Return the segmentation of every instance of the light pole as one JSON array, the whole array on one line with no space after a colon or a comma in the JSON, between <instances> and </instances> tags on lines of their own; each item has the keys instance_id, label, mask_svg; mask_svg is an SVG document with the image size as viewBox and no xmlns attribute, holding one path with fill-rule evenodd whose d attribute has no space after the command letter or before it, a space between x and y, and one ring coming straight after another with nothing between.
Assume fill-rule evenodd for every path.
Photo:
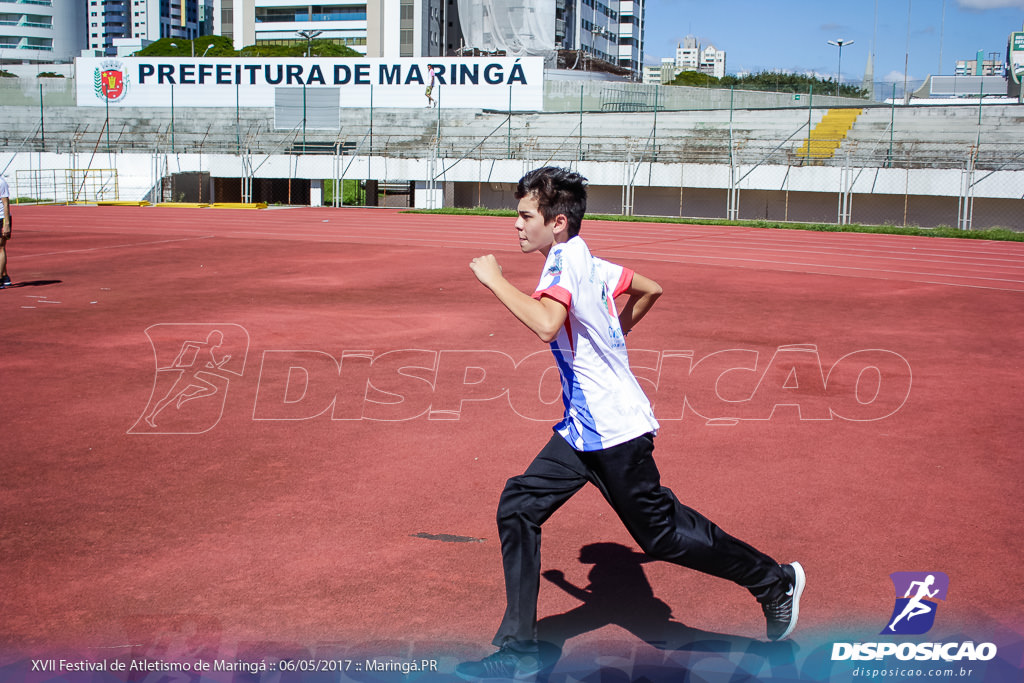
<instances>
[{"instance_id":1,"label":"light pole","mask_svg":"<svg viewBox=\"0 0 1024 683\"><path fill-rule=\"evenodd\" d=\"M828 44L839 47L839 54L836 95L840 95L841 79L841 69L842 49L844 45L850 45L854 43L852 40L848 41L844 39L839 39L835 41L828 41Z\"/></svg>"},{"instance_id":2,"label":"light pole","mask_svg":"<svg viewBox=\"0 0 1024 683\"><path fill-rule=\"evenodd\" d=\"M300 36L307 40L307 50L306 57L310 56L311 41L317 37L322 34L322 31L316 30L303 30L295 32Z\"/></svg>"},{"instance_id":3,"label":"light pole","mask_svg":"<svg viewBox=\"0 0 1024 683\"><path fill-rule=\"evenodd\" d=\"M191 49L191 57L194 58L194 41L190 41ZM176 43L172 42L171 41L170 46L176 49L179 47ZM214 46L212 45L212 43L210 47Z\"/></svg>"},{"instance_id":4,"label":"light pole","mask_svg":"<svg viewBox=\"0 0 1024 683\"><path fill-rule=\"evenodd\" d=\"M214 44L212 43L208 45L202 56L204 59L208 51L214 47Z\"/></svg>"}]
</instances>

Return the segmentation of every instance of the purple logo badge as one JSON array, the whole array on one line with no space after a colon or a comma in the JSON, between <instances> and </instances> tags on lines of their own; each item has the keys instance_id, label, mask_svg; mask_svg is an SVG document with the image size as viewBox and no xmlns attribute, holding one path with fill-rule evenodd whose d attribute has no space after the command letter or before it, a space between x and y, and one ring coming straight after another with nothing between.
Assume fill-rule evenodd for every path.
<instances>
[{"instance_id":1,"label":"purple logo badge","mask_svg":"<svg viewBox=\"0 0 1024 683\"><path fill-rule=\"evenodd\" d=\"M923 634L930 630L934 624L938 604L936 600L945 600L949 584L949 577L943 572L896 572L891 575L896 595L895 605L887 626L881 633L886 634L916 635Z\"/></svg>"}]
</instances>

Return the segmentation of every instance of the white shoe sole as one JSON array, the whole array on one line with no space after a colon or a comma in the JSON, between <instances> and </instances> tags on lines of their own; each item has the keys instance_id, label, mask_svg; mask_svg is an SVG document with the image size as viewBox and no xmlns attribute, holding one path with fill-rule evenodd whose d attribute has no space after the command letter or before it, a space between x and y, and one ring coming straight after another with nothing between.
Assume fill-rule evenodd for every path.
<instances>
[{"instance_id":1,"label":"white shoe sole","mask_svg":"<svg viewBox=\"0 0 1024 683\"><path fill-rule=\"evenodd\" d=\"M795 575L793 593L793 597L792 618L788 627L777 640L782 640L788 637L793 631L797 624L799 613L799 602L806 583L806 577L801 565L797 562L793 562L789 564L793 568Z\"/></svg>"}]
</instances>

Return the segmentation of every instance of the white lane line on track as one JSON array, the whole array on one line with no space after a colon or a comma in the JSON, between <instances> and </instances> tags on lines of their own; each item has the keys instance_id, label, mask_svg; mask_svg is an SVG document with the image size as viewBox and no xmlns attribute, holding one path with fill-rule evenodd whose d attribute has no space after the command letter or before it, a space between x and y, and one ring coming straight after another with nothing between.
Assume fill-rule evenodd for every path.
<instances>
[{"instance_id":1,"label":"white lane line on track","mask_svg":"<svg viewBox=\"0 0 1024 683\"><path fill-rule=\"evenodd\" d=\"M972 285L954 282L941 282L913 279L919 277L944 277L965 280L1004 282L1024 285L1024 280L1016 280L944 273L912 272L836 265L802 263L748 259L702 256L689 257L685 256L667 257L663 254L644 254L637 257L647 260L670 263L688 263L696 265L734 267L743 269L839 276L843 277L876 279L992 289L1017 292L1024 290L982 285ZM860 271L855 273L833 272L822 270L807 270L810 268L834 269L840 271ZM746 262L755 265L743 265L738 262ZM715 261L729 261L720 265ZM873 278L872 273L879 274Z\"/></svg>"},{"instance_id":2,"label":"white lane line on track","mask_svg":"<svg viewBox=\"0 0 1024 683\"><path fill-rule=\"evenodd\" d=\"M917 257L924 261L927 257L940 258L974 259L981 261L1003 261L1024 263L1024 251L1016 252L978 250L978 244L963 244L961 249L930 247L909 247L905 244L900 245L900 249L886 248L853 247L841 245L816 243L794 240L783 241L772 239L760 239L749 234L745 234L739 243L727 234L720 234L702 236L698 239L678 239L668 234L660 238L652 234L648 240L627 242L619 239L613 247L618 249L641 246L652 243L678 244L688 247L697 247L704 246L727 249L755 248L776 252L790 252L850 255L864 254L881 258L898 258L903 255ZM1013 243L1005 243L1008 247Z\"/></svg>"},{"instance_id":3,"label":"white lane line on track","mask_svg":"<svg viewBox=\"0 0 1024 683\"><path fill-rule=\"evenodd\" d=\"M687 248L678 253L694 252L711 249L732 251L739 250L756 251L781 255L794 253L803 256L812 255L858 259L876 259L896 261L906 261L983 267L1018 268L1024 269L1024 254L1018 259L1001 259L978 257L972 254L955 254L946 259L932 255L907 252L902 255L895 255L891 252L860 250L856 253L838 251L834 252L811 249L788 249L766 248L755 245L730 243L706 243L696 244L688 242L683 245ZM620 251L634 249L638 246L650 246L650 244L640 244L634 245L620 244L609 249ZM675 242L664 241L666 248Z\"/></svg>"},{"instance_id":4,"label":"white lane line on track","mask_svg":"<svg viewBox=\"0 0 1024 683\"><path fill-rule=\"evenodd\" d=\"M801 268L835 268L841 270L854 270L869 273L879 273L920 277L945 277L997 282L1024 283L1024 280L943 273L892 270L838 265L834 266L826 264L706 255L673 254L668 255L663 252L637 251L626 246L619 246L615 253L635 255L650 260L669 262L684 262L675 259L705 259L713 261L738 261ZM380 239L380 232L373 235L309 234L283 233L269 233L250 231L231 231L231 235L320 238L385 246L389 242ZM485 243L478 240L450 240L404 236L394 238L413 243L401 246L421 246L446 247L460 246L468 248L499 249L511 252L518 250L509 245L498 245ZM790 270L786 272L806 272L818 274L830 274L826 272L796 270ZM731 248L745 248L738 245L727 245ZM869 258L884 258L876 254ZM716 265L712 263L704 265Z\"/></svg>"},{"instance_id":5,"label":"white lane line on track","mask_svg":"<svg viewBox=\"0 0 1024 683\"><path fill-rule=\"evenodd\" d=\"M764 238L748 233L735 237L727 232L681 240L667 234L661 238L652 234L645 242L679 243L688 246L707 245L724 248L763 248L775 251L798 251L802 253L837 253L854 255L860 253L876 255L880 257L887 255L906 255L932 257L970 258L979 260L1012 261L1024 260L1024 244L1005 242L998 243L986 242L985 246L995 244L1005 245L1000 250L992 250L972 240L957 240L957 247L947 246L910 246L905 243L880 244L873 248L861 244L857 246L804 240ZM620 238L614 243L617 248L643 245L643 243L625 241ZM600 237L612 241L612 237ZM631 234L636 237L647 236ZM926 238L932 240L943 238Z\"/></svg>"},{"instance_id":6,"label":"white lane line on track","mask_svg":"<svg viewBox=\"0 0 1024 683\"><path fill-rule=\"evenodd\" d=\"M160 244L210 239L216 236L210 235L200 237L186 238L167 240L162 240L95 247L89 248L28 254L19 254L18 259L22 259L46 256L60 255L91 252L112 249L119 249Z\"/></svg>"},{"instance_id":7,"label":"white lane line on track","mask_svg":"<svg viewBox=\"0 0 1024 683\"><path fill-rule=\"evenodd\" d=\"M774 242L767 246L756 241L744 240L741 244L734 241L702 241L684 241L682 245L690 248L709 247L728 249L757 249L769 252L793 252L823 254L833 254L847 256L866 256L870 257L899 259L903 257L911 257L920 260L972 260L988 262L1003 262L1024 264L1024 252L1018 254L994 253L970 251L943 251L920 249L907 250L830 248L820 245L802 245L795 243L791 245L780 245ZM675 243L675 240L663 240L664 243ZM623 244L619 248L629 248L630 244Z\"/></svg>"},{"instance_id":8,"label":"white lane line on track","mask_svg":"<svg viewBox=\"0 0 1024 683\"><path fill-rule=\"evenodd\" d=\"M767 269L784 272L895 280L930 284L1010 291L1020 291L1015 289L950 282L911 279L918 277L947 277L953 279L1016 283L1023 281L1005 278L992 278L970 275L892 270L762 259L680 254L666 255L663 251L657 252L637 251L622 243L620 239L615 249L617 253L647 260L674 263L698 263L702 265L718 265L754 269ZM381 238L381 231L374 231L373 235L348 235L336 232L324 233L269 232L257 231L234 231L217 235L206 234L201 236L169 240L162 240L35 254L25 254L22 258L144 246L222 237L265 237L275 239L316 239L386 246L390 241ZM412 230L406 227L387 228L387 232L398 232L391 237L408 243L401 245L414 248L420 246L492 249L510 252L519 252L514 246L506 244L504 240L499 244L470 239L450 240L436 238L437 230L432 231L434 236L427 238L414 237L409 233L420 233L420 229ZM860 271L864 274L808 270L812 268ZM748 248L741 244L713 245L732 249ZM885 258L883 249L873 253L871 258ZM679 235L674 235L672 241L684 241L692 245L693 239L681 240ZM721 237L722 231L716 231L711 237ZM739 262L745 262L759 265L742 266ZM743 237L751 237L750 231L744 231ZM449 229L463 236L465 232ZM879 277L871 277L870 273L878 273ZM596 233L594 237L599 240L603 237ZM616 235L609 234L608 240ZM884 277L891 274L898 277Z\"/></svg>"},{"instance_id":9,"label":"white lane line on track","mask_svg":"<svg viewBox=\"0 0 1024 683\"><path fill-rule=\"evenodd\" d=\"M836 245L808 245L795 240L790 244L781 244L776 240L749 239L752 233L744 233L742 245L731 241L717 241L728 234L719 232L697 236L681 236L673 233L630 236L650 239L623 242L621 236L591 231L588 242L594 250L603 249L618 251L654 244L670 245L675 244L688 248L743 249L761 249L765 252L869 257L888 260L942 263L950 261L978 261L979 266L988 265L987 261L1010 268L1024 268L1024 253L1017 259L996 252L952 251L929 248L908 248L904 245L902 250L859 248L853 249ZM237 231L237 234L260 236L275 236L356 240L366 243L386 243L384 235L418 244L444 246L455 244L485 248L494 246L493 242L484 243L478 240L445 239L441 236L449 234L465 238L465 231L450 228L431 229L431 238L412 237L408 228L381 226L373 229L373 235L354 235L341 232L321 233L268 233L252 231ZM613 244L605 244L605 239Z\"/></svg>"},{"instance_id":10,"label":"white lane line on track","mask_svg":"<svg viewBox=\"0 0 1024 683\"><path fill-rule=\"evenodd\" d=\"M845 256L854 256L858 252L880 259L900 260L900 254L916 257L909 260L928 261L920 257L926 255L953 258L959 260L970 259L989 260L1015 263L1017 259L1005 258L1005 252L978 251L978 242L963 243L956 251L929 246L908 248L905 242L899 244L901 251L885 248L868 248L859 244L858 248L833 243L825 244L812 232L780 237L773 235L769 237L754 229L739 229L735 231L717 230L701 234L681 235L678 231L654 230L647 233L631 233L631 237L645 239L622 241L622 235L604 226L590 228L588 241L593 245L606 239L615 243L612 247L601 244L600 248L619 250L644 246L649 243L680 244L688 246L703 246L720 249L744 249L763 246L766 251L786 253L794 251L804 255L813 253L825 255L835 252ZM439 236L450 234L465 237L465 230L460 228L430 227L431 238L412 237L424 229L404 226L377 225L372 227L372 235L365 234L365 228L358 234L346 233L350 226L340 226L342 231L313 232L238 230L205 237L230 236L261 237L272 239L329 239L387 244L386 235L418 244L444 246L454 243L470 246L492 247L493 243L482 243L477 240L446 240ZM718 240L731 235L741 236L743 244ZM862 238L843 234L859 242ZM815 240L813 245L807 244L807 239ZM998 243L1011 247L1015 243ZM830 232L826 239L830 239L834 236ZM885 242L894 245L893 239ZM119 229L109 232L123 232Z\"/></svg>"}]
</instances>

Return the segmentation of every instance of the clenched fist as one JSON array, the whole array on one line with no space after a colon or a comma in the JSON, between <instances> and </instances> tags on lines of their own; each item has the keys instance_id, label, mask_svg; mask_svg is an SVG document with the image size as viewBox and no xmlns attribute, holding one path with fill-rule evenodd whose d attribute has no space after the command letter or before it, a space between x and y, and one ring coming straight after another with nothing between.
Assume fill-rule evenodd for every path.
<instances>
[{"instance_id":1,"label":"clenched fist","mask_svg":"<svg viewBox=\"0 0 1024 683\"><path fill-rule=\"evenodd\" d=\"M475 258L470 262L470 267L480 282L484 285L489 287L502 277L502 269L492 253L487 255Z\"/></svg>"}]
</instances>

